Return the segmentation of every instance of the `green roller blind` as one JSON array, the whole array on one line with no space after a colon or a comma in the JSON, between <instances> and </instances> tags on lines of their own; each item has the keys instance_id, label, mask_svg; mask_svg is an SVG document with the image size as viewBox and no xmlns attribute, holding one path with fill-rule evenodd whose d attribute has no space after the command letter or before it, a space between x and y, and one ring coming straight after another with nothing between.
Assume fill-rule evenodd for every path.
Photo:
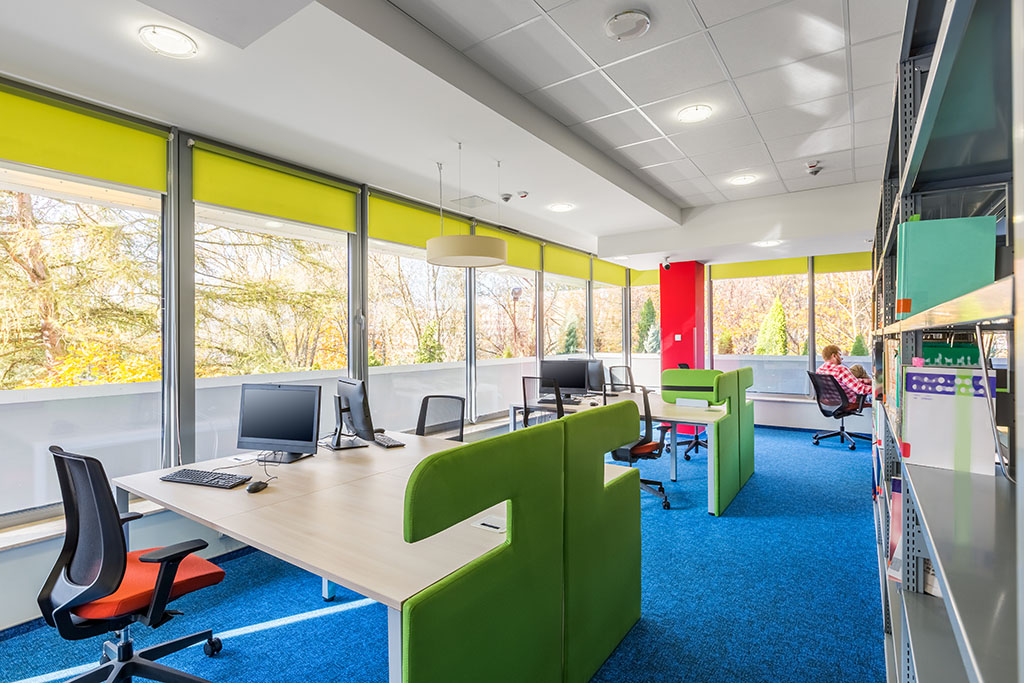
<instances>
[{"instance_id":1,"label":"green roller blind","mask_svg":"<svg viewBox=\"0 0 1024 683\"><path fill-rule=\"evenodd\" d=\"M596 281L619 286L626 286L626 268L620 265L594 258L593 261L593 279Z\"/></svg>"},{"instance_id":2,"label":"green roller blind","mask_svg":"<svg viewBox=\"0 0 1024 683\"><path fill-rule=\"evenodd\" d=\"M712 279L722 279L781 275L807 273L808 269L808 262L806 257L791 258L726 264L714 264L710 266Z\"/></svg>"},{"instance_id":3,"label":"green roller blind","mask_svg":"<svg viewBox=\"0 0 1024 683\"><path fill-rule=\"evenodd\" d=\"M814 257L814 273L846 272L855 271L870 270L872 266L872 252L858 252L841 254L817 256Z\"/></svg>"},{"instance_id":4,"label":"green roller blind","mask_svg":"<svg viewBox=\"0 0 1024 683\"><path fill-rule=\"evenodd\" d=\"M425 248L428 239L442 235L441 222L437 210L431 210L381 196L371 195L369 199L368 212L368 233L370 238L384 240L421 248ZM466 220L445 215L443 234L470 234L470 225Z\"/></svg>"},{"instance_id":5,"label":"green roller blind","mask_svg":"<svg viewBox=\"0 0 1024 683\"><path fill-rule=\"evenodd\" d=\"M167 173L167 136L165 132L91 113L87 110L28 94L0 89L0 159L161 192L166 191Z\"/></svg>"},{"instance_id":6,"label":"green roller blind","mask_svg":"<svg viewBox=\"0 0 1024 683\"><path fill-rule=\"evenodd\" d=\"M631 286L637 286L660 285L660 274L658 269L642 271L630 269L630 282Z\"/></svg>"},{"instance_id":7,"label":"green roller blind","mask_svg":"<svg viewBox=\"0 0 1024 683\"><path fill-rule=\"evenodd\" d=\"M585 253L553 245L544 245L544 271L583 279L590 279L590 256Z\"/></svg>"},{"instance_id":8,"label":"green roller blind","mask_svg":"<svg viewBox=\"0 0 1024 683\"><path fill-rule=\"evenodd\" d=\"M219 206L305 223L349 231L355 231L357 194L345 188L279 169L256 160L246 160L232 153L222 153L211 148L196 146L193 150L193 191L195 200Z\"/></svg>"},{"instance_id":9,"label":"green roller blind","mask_svg":"<svg viewBox=\"0 0 1024 683\"><path fill-rule=\"evenodd\" d=\"M533 270L541 270L541 246L539 242L531 239L487 226L477 224L476 234L498 238L504 240L507 245L507 265Z\"/></svg>"}]
</instances>

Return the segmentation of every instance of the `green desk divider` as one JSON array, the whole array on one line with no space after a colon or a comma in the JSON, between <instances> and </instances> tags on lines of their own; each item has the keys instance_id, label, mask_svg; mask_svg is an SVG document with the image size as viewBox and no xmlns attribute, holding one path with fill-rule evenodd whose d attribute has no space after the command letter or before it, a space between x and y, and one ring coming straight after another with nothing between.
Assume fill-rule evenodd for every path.
<instances>
[{"instance_id":1,"label":"green desk divider","mask_svg":"<svg viewBox=\"0 0 1024 683\"><path fill-rule=\"evenodd\" d=\"M662 396L663 400L671 404L678 398L711 400L713 396L713 389L715 378L723 372L719 370L707 369L665 369L661 373Z\"/></svg>"},{"instance_id":2,"label":"green desk divider","mask_svg":"<svg viewBox=\"0 0 1024 683\"><path fill-rule=\"evenodd\" d=\"M639 440L639 419L637 404L627 401L564 417L565 525L564 563L565 574L565 682L588 682L640 617L641 553L639 470L633 469L604 484L604 457L607 452Z\"/></svg>"},{"instance_id":3,"label":"green desk divider","mask_svg":"<svg viewBox=\"0 0 1024 683\"><path fill-rule=\"evenodd\" d=\"M740 445L739 388L737 371L729 371L715 377L714 384L713 402L717 404L726 403L727 415L712 426L715 431L714 452L708 455L714 458L713 467L716 473L716 485L713 494L715 516L720 516L732 501L740 489Z\"/></svg>"},{"instance_id":4,"label":"green desk divider","mask_svg":"<svg viewBox=\"0 0 1024 683\"><path fill-rule=\"evenodd\" d=\"M739 416L739 426L740 488L747 482L754 472L754 403L746 398L746 391L753 386L753 371L751 367L737 368Z\"/></svg>"},{"instance_id":5,"label":"green desk divider","mask_svg":"<svg viewBox=\"0 0 1024 683\"><path fill-rule=\"evenodd\" d=\"M403 679L404 683L559 681L562 675L563 487L563 422L556 421L465 445L427 457L415 468L405 491L404 537L408 543L427 538L502 501L508 501L507 542L408 599L403 606Z\"/></svg>"}]
</instances>

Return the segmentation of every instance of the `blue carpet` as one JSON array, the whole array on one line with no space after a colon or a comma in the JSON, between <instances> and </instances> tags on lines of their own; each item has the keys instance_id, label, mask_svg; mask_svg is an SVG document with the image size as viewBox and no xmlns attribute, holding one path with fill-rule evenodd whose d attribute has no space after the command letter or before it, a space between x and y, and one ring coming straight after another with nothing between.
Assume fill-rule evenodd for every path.
<instances>
[{"instance_id":1,"label":"blue carpet","mask_svg":"<svg viewBox=\"0 0 1024 683\"><path fill-rule=\"evenodd\" d=\"M808 432L757 429L757 472L720 519L706 514L706 455L679 462L679 482L668 482L668 459L642 464L643 477L665 480L673 509L664 511L656 498L643 494L643 616L595 677L594 681L877 681L885 678L881 617L870 493L871 462L866 442L854 453L832 440L812 447ZM208 627L227 633L223 652L211 660L194 647L160 661L215 681L387 681L386 608L340 588L335 604L320 600L320 579L258 551L220 561L228 576L221 584L178 600L173 606L187 613L155 631L139 626L132 631L140 648ZM32 625L0 634L0 682L38 677L96 661L102 638L66 643L49 627ZM274 622L297 614L308 618L292 623ZM254 625L262 629L230 635L231 631Z\"/></svg>"}]
</instances>

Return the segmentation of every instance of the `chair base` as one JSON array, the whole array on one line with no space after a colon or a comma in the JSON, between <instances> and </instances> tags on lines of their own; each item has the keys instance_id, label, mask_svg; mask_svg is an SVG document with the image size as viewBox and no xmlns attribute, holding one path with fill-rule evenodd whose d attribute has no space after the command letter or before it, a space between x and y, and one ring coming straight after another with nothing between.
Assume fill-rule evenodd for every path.
<instances>
[{"instance_id":1,"label":"chair base","mask_svg":"<svg viewBox=\"0 0 1024 683\"><path fill-rule=\"evenodd\" d=\"M131 638L127 637L126 627L119 642L105 641L99 667L72 679L67 683L113 683L119 681L130 681L133 677L165 683L211 683L207 680L160 664L154 660L181 650L205 640L204 651L208 656L213 656L223 648L220 639L214 637L211 630L196 633L134 652Z\"/></svg>"},{"instance_id":2,"label":"chair base","mask_svg":"<svg viewBox=\"0 0 1024 683\"><path fill-rule=\"evenodd\" d=\"M850 432L845 429L844 420L840 419L840 428L836 431L817 433L813 436L812 441L813 445L819 445L819 441L823 439L833 438L838 436L842 444L849 440L849 450L856 450L855 439L860 439L868 441L872 440L872 436Z\"/></svg>"},{"instance_id":3,"label":"chair base","mask_svg":"<svg viewBox=\"0 0 1024 683\"><path fill-rule=\"evenodd\" d=\"M695 434L694 438L684 444L687 446L683 454L685 460L690 460L690 454L691 450L695 452L695 454L699 454L699 448L703 447L707 450L707 442L699 438Z\"/></svg>"},{"instance_id":4,"label":"chair base","mask_svg":"<svg viewBox=\"0 0 1024 683\"><path fill-rule=\"evenodd\" d=\"M671 506L664 489L662 482L654 480L644 479L641 478L640 483L641 490L651 494L661 499L663 509L670 509Z\"/></svg>"}]
</instances>

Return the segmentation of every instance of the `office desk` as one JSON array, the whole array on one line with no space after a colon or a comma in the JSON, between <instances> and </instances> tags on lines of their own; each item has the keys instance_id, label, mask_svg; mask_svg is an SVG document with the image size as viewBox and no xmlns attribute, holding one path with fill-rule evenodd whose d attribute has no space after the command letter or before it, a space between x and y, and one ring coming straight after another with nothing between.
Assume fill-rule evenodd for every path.
<instances>
[{"instance_id":1,"label":"office desk","mask_svg":"<svg viewBox=\"0 0 1024 683\"><path fill-rule=\"evenodd\" d=\"M665 402L658 393L649 393L648 398L654 422L670 423L674 428L670 431L670 480L677 481L677 458L678 450L677 425L701 426L706 428L709 454L714 450L714 433L710 427L726 415L724 406L697 407L689 406L681 406ZM713 458L708 457L708 512L714 515L714 488L716 475ZM643 412L643 399L640 393L619 392L616 396L608 396L608 404L629 400L637 404L642 416ZM603 405L601 396L592 398L599 406L590 406L590 400L585 399L579 404L564 404L563 409L566 414L578 412ZM510 405L509 414L510 431L517 429L519 424L518 416L523 407L521 403ZM551 405L552 413L556 406Z\"/></svg>"},{"instance_id":2,"label":"office desk","mask_svg":"<svg viewBox=\"0 0 1024 683\"><path fill-rule=\"evenodd\" d=\"M389 435L407 444L404 448L386 450L377 446L335 452L323 449L315 456L268 470L278 477L262 492L250 495L243 486L228 490L159 481L159 477L171 470L160 470L115 478L118 507L126 511L129 493L155 502L190 519L324 578L326 598L329 580L388 606L389 681L400 682L402 667L402 606L408 598L504 542L505 535L470 525L485 514L505 515L505 506L500 504L415 545L403 541L404 489L416 465L431 454L457 446L455 442L388 431ZM203 470L237 464L230 456L188 466ZM263 466L250 463L227 471L264 478ZM605 466L605 481L618 477L626 467Z\"/></svg>"}]
</instances>

